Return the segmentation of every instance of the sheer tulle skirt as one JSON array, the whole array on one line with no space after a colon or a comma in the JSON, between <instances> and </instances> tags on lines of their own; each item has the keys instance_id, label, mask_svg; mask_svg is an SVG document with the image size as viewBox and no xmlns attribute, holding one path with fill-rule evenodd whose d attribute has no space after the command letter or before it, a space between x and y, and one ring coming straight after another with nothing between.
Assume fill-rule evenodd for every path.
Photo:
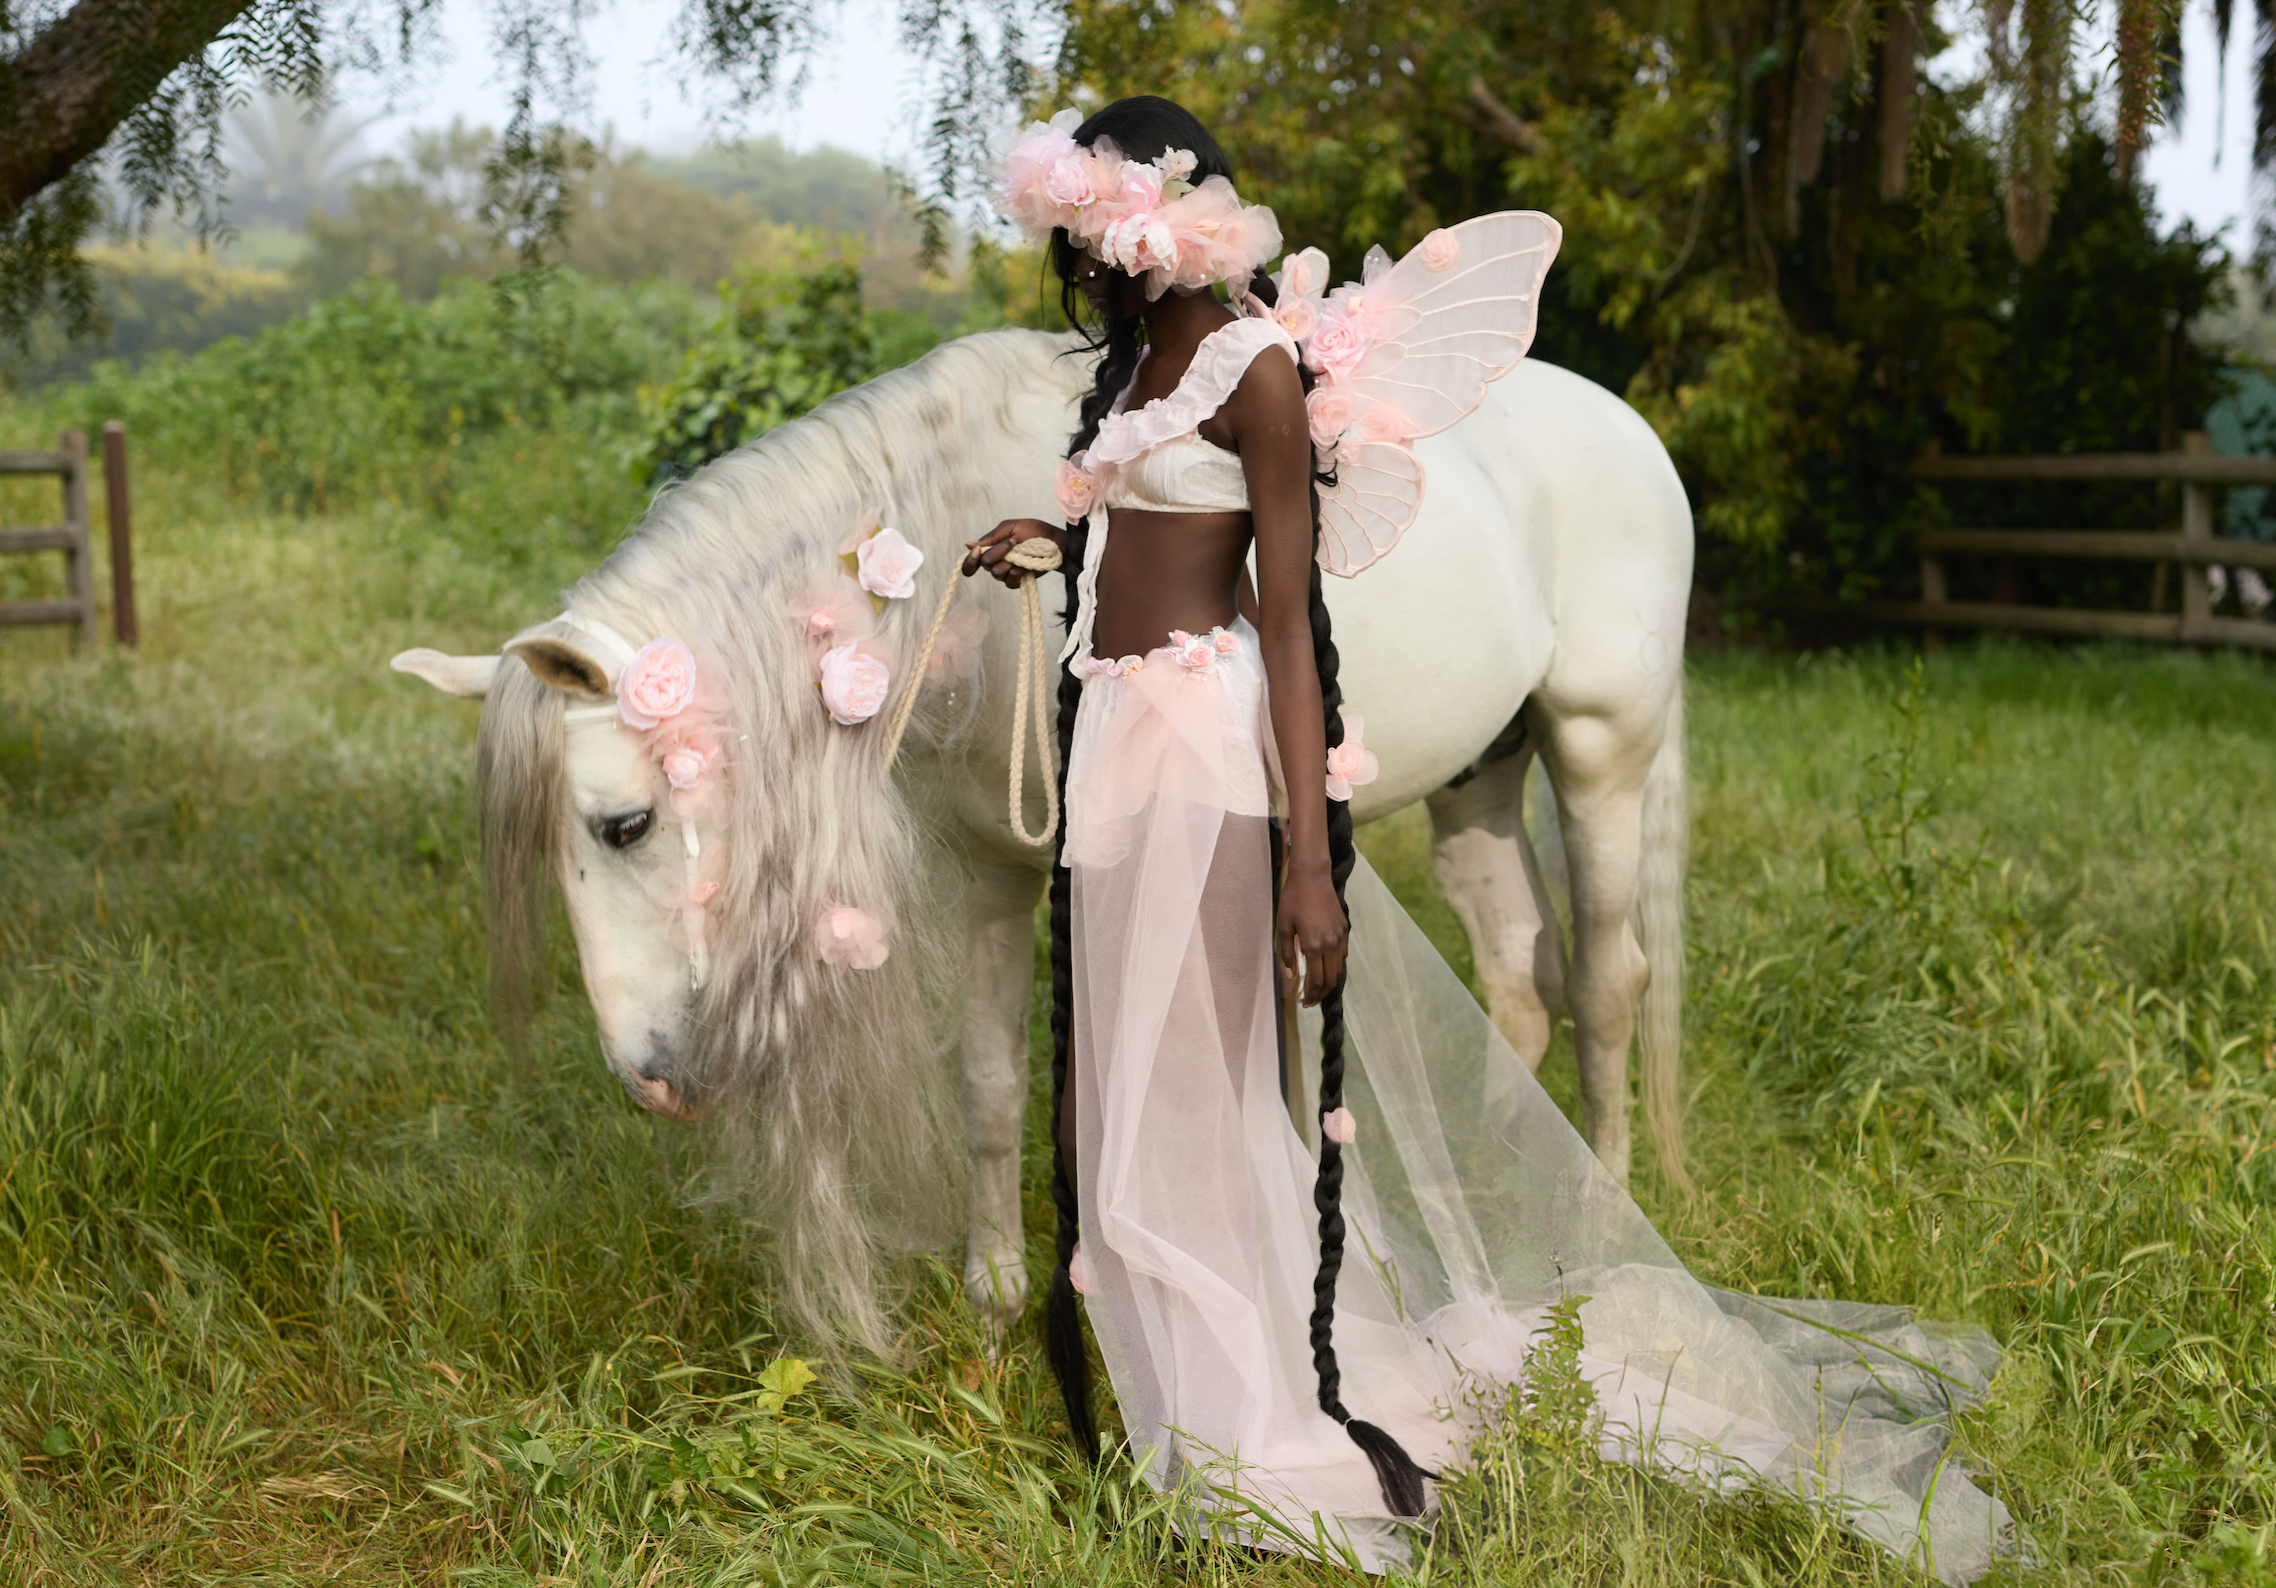
<instances>
[{"instance_id":1,"label":"sheer tulle skirt","mask_svg":"<svg viewBox=\"0 0 2276 1588\"><path fill-rule=\"evenodd\" d=\"M1279 1547L1318 1537L1377 1572L1407 1557L1407 1526L1388 1516L1366 1457L1318 1406L1308 1326L1317 1256L1312 1128L1317 1019L1305 1018L1289 1100L1274 1006L1263 674L1253 632L1237 624L1196 668L1166 650L1087 680L1069 770L1067 850L1073 874L1074 1051L1082 1286L1136 1459L1153 1483L1194 1495L1192 1526ZM1346 890L1352 917L1346 1094L1359 1134L1345 1154L1344 1212L1350 1227L1333 1331L1347 1408L1390 1432L1428 1469L1461 1462L1482 1386L1515 1383L1549 1305L1582 1295L1583 1367L1603 1412L1603 1451L1725 1489L1763 1482L1833 1503L1857 1531L1953 1582L1979 1575L2007 1543L2006 1512L1946 1459L1949 1412L1981 1393L1997 1353L1983 1332L1924 1327L1899 1308L1744 1298L1696 1282L1576 1134L1363 860Z\"/></svg>"}]
</instances>

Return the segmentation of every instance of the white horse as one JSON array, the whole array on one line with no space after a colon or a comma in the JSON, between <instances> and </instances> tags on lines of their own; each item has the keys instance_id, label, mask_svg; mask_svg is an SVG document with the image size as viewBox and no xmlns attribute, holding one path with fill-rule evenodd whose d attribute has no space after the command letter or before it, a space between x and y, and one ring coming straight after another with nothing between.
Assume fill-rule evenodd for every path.
<instances>
[{"instance_id":1,"label":"white horse","mask_svg":"<svg viewBox=\"0 0 2276 1588\"><path fill-rule=\"evenodd\" d=\"M882 613L880 638L905 666L966 540L1006 517L1049 512L1053 473L1090 368L1064 338L1009 330L963 339L836 398L660 495L639 530L568 595L571 621L540 624L486 657L407 652L395 664L458 696L487 697L478 747L495 976L509 988L526 966L544 870L561 886L608 1065L646 1107L719 1120L729 1166L781 1243L786 1299L808 1328L884 1343L883 1266L967 1207L965 1285L998 1321L1018 1314L1027 1292L1019 1190L1037 904L1049 857L1012 836L1005 799L1017 644L1014 598L980 579L959 596L964 633L989 614L976 668L928 684L898 764L884 772L882 722L836 727L818 704L794 595L882 518L926 551L917 594ZM1492 1016L1526 1064L1538 1066L1561 1008L1573 1014L1586 1138L1614 1174L1630 1166L1628 1055L1641 1018L1647 1119L1665 1167L1681 1178L1675 1111L1686 828L1681 647L1693 556L1689 504L1660 441L1630 407L1584 378L1529 360L1491 388L1477 413L1418 448L1429 482L1420 520L1383 564L1328 589L1347 711L1363 714L1382 775L1357 793L1359 822L1427 801L1439 883L1467 930ZM593 629L640 644L669 635L726 676L733 737L725 871L699 976L652 879L680 863L663 780L636 737L587 704L607 700L619 660ZM895 950L883 968L837 971L815 959L811 922L828 901L852 899L888 919ZM1538 754L1554 789L1569 882L1571 963L1521 817L1525 776ZM964 1153L955 1153L944 1049L958 1049Z\"/></svg>"}]
</instances>

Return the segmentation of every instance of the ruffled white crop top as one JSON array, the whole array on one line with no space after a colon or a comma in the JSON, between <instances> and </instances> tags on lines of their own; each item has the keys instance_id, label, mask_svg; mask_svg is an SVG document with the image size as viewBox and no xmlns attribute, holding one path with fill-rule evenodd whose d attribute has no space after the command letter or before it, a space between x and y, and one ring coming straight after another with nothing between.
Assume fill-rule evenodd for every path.
<instances>
[{"instance_id":1,"label":"ruffled white crop top","mask_svg":"<svg viewBox=\"0 0 2276 1588\"><path fill-rule=\"evenodd\" d=\"M1272 320L1243 318L1221 327L1202 340L1176 389L1134 411L1126 408L1137 372L1101 424L1084 460L1099 484L1088 523L1086 555L1077 580L1077 614L1060 661L1087 653L1095 620L1097 576L1104 554L1111 508L1198 513L1249 510L1245 473L1238 456L1201 438L1197 428L1221 408L1259 353L1277 344L1296 357L1296 345L1285 330Z\"/></svg>"}]
</instances>

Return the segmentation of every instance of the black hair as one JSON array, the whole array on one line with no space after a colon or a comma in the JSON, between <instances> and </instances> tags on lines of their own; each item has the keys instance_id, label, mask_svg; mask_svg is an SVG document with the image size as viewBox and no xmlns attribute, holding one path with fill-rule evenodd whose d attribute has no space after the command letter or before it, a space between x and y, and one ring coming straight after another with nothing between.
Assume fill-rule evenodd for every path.
<instances>
[{"instance_id":1,"label":"black hair","mask_svg":"<svg viewBox=\"0 0 2276 1588\"><path fill-rule=\"evenodd\" d=\"M1085 1352L1069 1267L1079 1232L1079 1204L1068 1167L1064 1113L1066 1080L1072 1042L1071 884L1063 838L1051 879L1053 1197L1057 1212L1057 1262L1046 1301L1045 1351L1060 1384L1074 1441L1095 1462L1099 1452ZM1425 1473L1387 1431L1351 1416L1341 1400L1342 1380L1333 1340L1335 1295L1347 1233L1339 1205L1343 1174L1340 1146L1322 1132L1314 1201L1319 1217L1320 1254L1309 1330L1320 1405L1368 1455L1391 1513L1410 1517L1423 1511ZM1143 323L1129 279L1115 281L1105 316L1092 326L1077 282L1085 257L1062 229L1054 233L1051 254L1067 316L1099 358L1093 385L1082 401L1069 455L1086 449L1139 363ZM1157 95L1116 100L1086 120L1073 135L1080 145L1107 138L1129 159L1150 162L1169 149L1189 150L1196 158L1191 180L1233 175L1222 149L1189 111ZM1310 570L1309 613L1328 749L1341 744L1339 665L1316 558ZM1320 1116L1341 1106L1345 1057L1344 988L1341 976L1322 999ZM1328 854L1339 907L1356 857L1348 802L1327 800ZM1057 731L1061 810L1082 684L1069 664L1059 683ZM1067 525L1067 626L1076 621L1074 570L1084 565L1086 525ZM1246 288L1269 305L1277 296L1270 278L1259 269ZM1316 546L1319 511L1316 477L1310 503ZM1308 393L1314 377L1299 364L1299 377Z\"/></svg>"}]
</instances>

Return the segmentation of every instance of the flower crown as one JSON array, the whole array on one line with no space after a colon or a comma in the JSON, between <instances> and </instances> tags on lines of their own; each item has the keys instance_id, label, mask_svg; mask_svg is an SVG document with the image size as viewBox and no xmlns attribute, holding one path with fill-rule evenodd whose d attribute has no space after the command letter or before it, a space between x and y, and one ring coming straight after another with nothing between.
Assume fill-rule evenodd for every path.
<instances>
[{"instance_id":1,"label":"flower crown","mask_svg":"<svg viewBox=\"0 0 2276 1588\"><path fill-rule=\"evenodd\" d=\"M1146 164L1128 159L1104 136L1087 149L1073 140L1082 113L1067 108L1046 123L1033 123L1010 153L996 203L999 211L1038 241L1062 227L1074 241L1131 276L1145 278L1150 301L1172 287L1192 292L1215 282L1243 283L1281 250L1281 231L1270 207L1244 204L1226 178L1212 175L1196 185L1188 181L1196 162L1192 151L1170 150Z\"/></svg>"}]
</instances>

